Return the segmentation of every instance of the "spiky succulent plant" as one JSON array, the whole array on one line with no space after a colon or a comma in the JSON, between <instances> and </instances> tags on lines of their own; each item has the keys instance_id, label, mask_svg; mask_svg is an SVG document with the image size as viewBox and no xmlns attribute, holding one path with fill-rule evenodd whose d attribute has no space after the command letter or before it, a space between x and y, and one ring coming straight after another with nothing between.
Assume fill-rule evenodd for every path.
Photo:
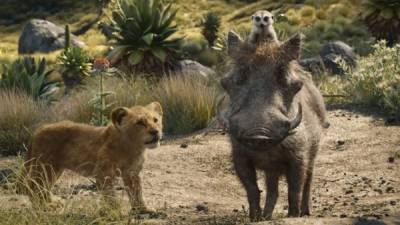
<instances>
[{"instance_id":1,"label":"spiky succulent plant","mask_svg":"<svg viewBox=\"0 0 400 225\"><path fill-rule=\"evenodd\" d=\"M221 21L219 16L214 12L208 12L203 16L202 23L202 33L204 37L205 37L209 44L209 47L213 47L215 42L218 37L218 32L220 27Z\"/></svg>"},{"instance_id":2,"label":"spiky succulent plant","mask_svg":"<svg viewBox=\"0 0 400 225\"><path fill-rule=\"evenodd\" d=\"M375 36L378 40L382 39L386 40L388 45L392 46L396 43L400 42L400 0L364 0L363 3L364 9L362 15L362 17L369 29L373 36Z\"/></svg>"},{"instance_id":3,"label":"spiky succulent plant","mask_svg":"<svg viewBox=\"0 0 400 225\"><path fill-rule=\"evenodd\" d=\"M115 47L108 57L112 64L127 66L130 70L146 72L164 72L173 65L180 56L180 43L182 39L177 37L170 37L178 30L177 26L173 24L177 11L171 8L171 4L165 5L159 0L118 0L116 9L112 13L112 20L110 25L114 31L113 35L111 39L114 41Z\"/></svg>"}]
</instances>

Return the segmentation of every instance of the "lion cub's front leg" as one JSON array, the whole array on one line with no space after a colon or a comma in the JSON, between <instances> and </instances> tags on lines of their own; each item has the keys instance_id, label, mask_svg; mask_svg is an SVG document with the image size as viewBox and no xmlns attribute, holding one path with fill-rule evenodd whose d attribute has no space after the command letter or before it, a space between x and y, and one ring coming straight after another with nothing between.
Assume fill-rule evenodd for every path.
<instances>
[{"instance_id":1,"label":"lion cub's front leg","mask_svg":"<svg viewBox=\"0 0 400 225\"><path fill-rule=\"evenodd\" d=\"M132 211L138 213L145 213L150 211L152 210L148 210L144 202L142 192L142 188L140 174L139 176L140 171L136 170L130 170L128 171L124 171L122 174L123 181L127 192L129 197L130 202L132 207Z\"/></svg>"}]
</instances>

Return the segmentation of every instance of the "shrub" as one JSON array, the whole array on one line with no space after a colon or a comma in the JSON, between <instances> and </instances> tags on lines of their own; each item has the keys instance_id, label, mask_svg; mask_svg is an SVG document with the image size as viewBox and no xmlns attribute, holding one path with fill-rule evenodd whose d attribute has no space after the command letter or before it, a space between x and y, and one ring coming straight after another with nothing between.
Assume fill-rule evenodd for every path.
<instances>
[{"instance_id":1,"label":"shrub","mask_svg":"<svg viewBox=\"0 0 400 225\"><path fill-rule=\"evenodd\" d=\"M170 38L177 30L177 26L172 25L177 11L171 9L171 4L165 6L160 0L117 0L118 6L112 14L112 21L111 26L114 31L112 39L116 46L109 56L112 64L122 64L122 66L126 66L129 71L160 72L168 72L168 69L172 67L180 57L180 46L181 38Z\"/></svg>"},{"instance_id":2,"label":"shrub","mask_svg":"<svg viewBox=\"0 0 400 225\"><path fill-rule=\"evenodd\" d=\"M210 84L202 77L197 74L184 74L163 78L151 91L151 97L155 100L160 102L163 107L164 112L165 132L169 134L185 134L200 129L205 128L213 117L218 92L216 87Z\"/></svg>"},{"instance_id":3,"label":"shrub","mask_svg":"<svg viewBox=\"0 0 400 225\"><path fill-rule=\"evenodd\" d=\"M65 29L65 49L58 58L59 64L61 68L61 72L62 78L66 87L66 93L75 86L81 83L84 78L90 75L91 65L91 60L88 54L82 48L78 47L70 47L70 34L68 24Z\"/></svg>"},{"instance_id":4,"label":"shrub","mask_svg":"<svg viewBox=\"0 0 400 225\"><path fill-rule=\"evenodd\" d=\"M53 119L53 115L49 109L48 106L41 102L35 101L34 99L23 92L18 92L14 90L0 90L0 100L1 104L0 111L0 155L15 155L23 151L28 147L31 135L35 128L41 123L46 121L50 121Z\"/></svg>"},{"instance_id":5,"label":"shrub","mask_svg":"<svg viewBox=\"0 0 400 225\"><path fill-rule=\"evenodd\" d=\"M386 40L388 45L392 46L396 43L400 43L400 36L399 32L400 28L400 2L397 0L367 0L363 2L364 9L362 13L362 17L371 32L378 40L382 39Z\"/></svg>"},{"instance_id":6,"label":"shrub","mask_svg":"<svg viewBox=\"0 0 400 225\"><path fill-rule=\"evenodd\" d=\"M0 88L5 89L14 90L18 90L22 91L31 96L36 100L40 99L43 100L50 101L54 100L56 95L59 90L60 84L58 81L53 81L49 78L53 70L46 70L46 61L44 58L37 62L36 62L35 58L29 57L25 57L17 60L9 66L4 65L3 72L0 77Z\"/></svg>"},{"instance_id":7,"label":"shrub","mask_svg":"<svg viewBox=\"0 0 400 225\"><path fill-rule=\"evenodd\" d=\"M400 45L398 45L393 48L389 48L385 46L385 42L381 42L374 46L374 53L369 56L362 59L359 63L359 70L352 73L348 74L349 78L346 90L354 102L371 106L382 107L386 113L400 118L400 69L399 65L400 61Z\"/></svg>"},{"instance_id":8,"label":"shrub","mask_svg":"<svg viewBox=\"0 0 400 225\"><path fill-rule=\"evenodd\" d=\"M201 23L202 25L202 33L208 42L210 48L215 45L214 44L216 40L218 37L218 32L221 24L221 20L219 16L215 12L211 12L211 11L204 15Z\"/></svg>"}]
</instances>

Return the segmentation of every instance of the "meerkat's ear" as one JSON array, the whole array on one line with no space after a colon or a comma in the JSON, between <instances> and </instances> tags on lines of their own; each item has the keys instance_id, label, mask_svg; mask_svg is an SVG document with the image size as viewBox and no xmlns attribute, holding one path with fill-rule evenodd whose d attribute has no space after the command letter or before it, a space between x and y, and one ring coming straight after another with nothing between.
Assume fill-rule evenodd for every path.
<instances>
[{"instance_id":1,"label":"meerkat's ear","mask_svg":"<svg viewBox=\"0 0 400 225\"><path fill-rule=\"evenodd\" d=\"M121 124L124 118L128 113L128 109L124 107L120 107L115 109L111 112L111 119L113 124L118 128Z\"/></svg>"},{"instance_id":2,"label":"meerkat's ear","mask_svg":"<svg viewBox=\"0 0 400 225\"><path fill-rule=\"evenodd\" d=\"M241 44L243 42L241 38L238 34L233 31L229 31L228 33L227 40L228 54L231 56L238 52Z\"/></svg>"},{"instance_id":3,"label":"meerkat's ear","mask_svg":"<svg viewBox=\"0 0 400 225\"><path fill-rule=\"evenodd\" d=\"M301 48L302 41L304 37L304 35L300 33L297 33L284 43L283 43L281 47L281 51L282 57L285 62L289 62L293 60L297 60L300 56Z\"/></svg>"},{"instance_id":4,"label":"meerkat's ear","mask_svg":"<svg viewBox=\"0 0 400 225\"><path fill-rule=\"evenodd\" d=\"M162 116L163 114L163 112L161 104L158 102L153 102L148 105L146 107L157 112L158 113Z\"/></svg>"}]
</instances>

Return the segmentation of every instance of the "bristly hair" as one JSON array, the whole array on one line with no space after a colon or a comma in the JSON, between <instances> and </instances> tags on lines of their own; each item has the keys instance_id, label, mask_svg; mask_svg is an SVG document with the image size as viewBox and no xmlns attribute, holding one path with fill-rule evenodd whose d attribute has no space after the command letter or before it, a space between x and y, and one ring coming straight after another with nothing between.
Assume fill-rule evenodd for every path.
<instances>
[{"instance_id":1,"label":"bristly hair","mask_svg":"<svg viewBox=\"0 0 400 225\"><path fill-rule=\"evenodd\" d=\"M240 45L239 50L233 57L238 64L242 64L245 63L249 65L255 65L253 66L262 65L273 63L274 64L279 62L280 58L280 44L273 42L268 42L257 45L245 42Z\"/></svg>"}]
</instances>

